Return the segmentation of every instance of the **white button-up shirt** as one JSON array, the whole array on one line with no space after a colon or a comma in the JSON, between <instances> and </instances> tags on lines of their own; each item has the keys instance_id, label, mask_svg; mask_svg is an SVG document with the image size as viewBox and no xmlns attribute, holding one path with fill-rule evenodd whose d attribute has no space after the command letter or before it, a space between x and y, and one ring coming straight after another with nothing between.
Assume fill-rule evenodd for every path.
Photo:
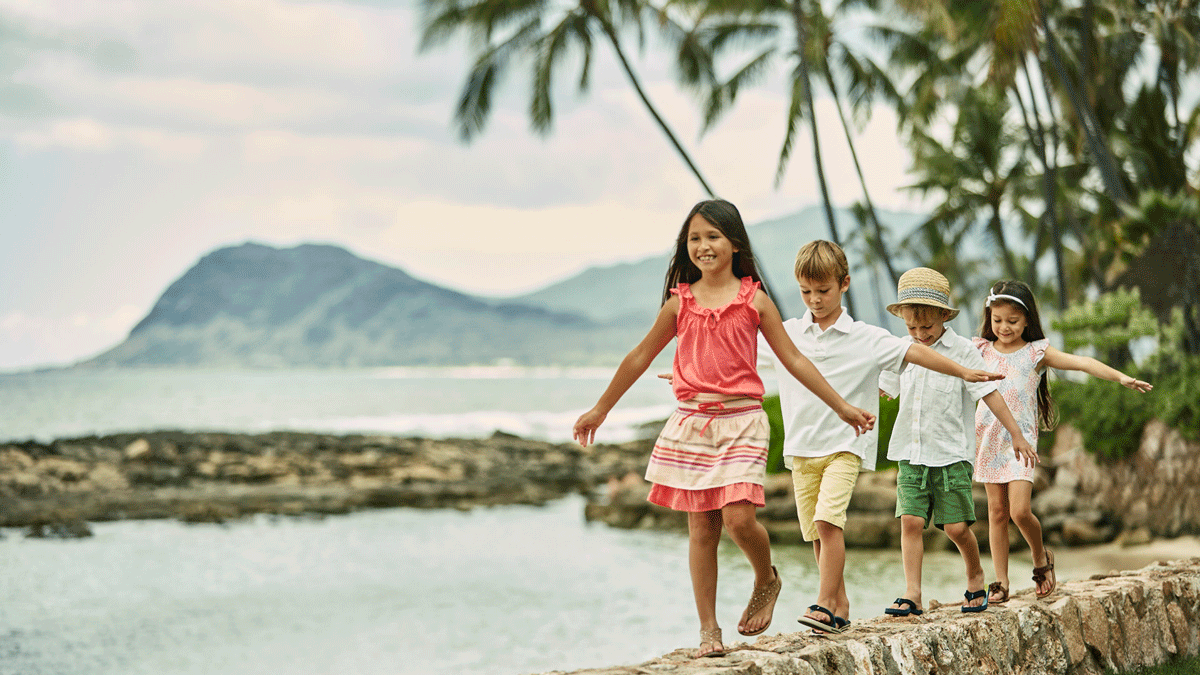
<instances>
[{"instance_id":1,"label":"white button-up shirt","mask_svg":"<svg viewBox=\"0 0 1200 675\"><path fill-rule=\"evenodd\" d=\"M915 465L934 467L946 466L964 460L974 464L976 453L975 421L976 401L998 388L994 382L970 383L955 377L914 365L898 376L888 373L881 374L878 387L890 396L900 395L900 406L889 444L887 459L895 461L905 460ZM970 369L987 369L982 357L971 341L958 335L948 325L943 334L930 348Z\"/></svg>"},{"instance_id":2,"label":"white button-up shirt","mask_svg":"<svg viewBox=\"0 0 1200 675\"><path fill-rule=\"evenodd\" d=\"M893 335L883 328L855 321L843 307L841 315L834 324L823 332L808 310L802 318L784 321L785 330L803 355L810 359L834 390L848 402L877 416L879 408L878 382L881 371L901 372L906 365L904 359L911 342ZM854 428L842 421L835 412L783 368L760 332L759 339L759 367L773 367L777 375L785 435L783 449L785 465L790 469L793 457L822 457L846 450L862 458L862 471L875 470L878 445L878 427L856 437Z\"/></svg>"}]
</instances>

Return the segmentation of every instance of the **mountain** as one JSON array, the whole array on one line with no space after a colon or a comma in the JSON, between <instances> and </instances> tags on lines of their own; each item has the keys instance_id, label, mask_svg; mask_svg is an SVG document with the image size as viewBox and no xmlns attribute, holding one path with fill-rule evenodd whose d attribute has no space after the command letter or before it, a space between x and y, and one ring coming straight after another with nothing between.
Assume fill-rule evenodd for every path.
<instances>
[{"instance_id":1,"label":"mountain","mask_svg":"<svg viewBox=\"0 0 1200 675\"><path fill-rule=\"evenodd\" d=\"M85 366L136 366L159 365L281 367L344 367L405 365L487 364L505 360L533 364L560 363L585 364L614 362L633 345L645 329L618 322L600 322L580 314L506 301L488 301L417 280L399 269L362 259L336 246L308 244L282 249L248 242L209 253L169 287L123 343L79 365Z\"/></svg>"},{"instance_id":2,"label":"mountain","mask_svg":"<svg viewBox=\"0 0 1200 675\"><path fill-rule=\"evenodd\" d=\"M528 294L508 299L513 302L543 307L549 310L581 314L597 321L638 320L648 327L661 302L665 274L670 260L676 231L664 229L664 239L668 245L662 254L638 261L588 269L575 276ZM746 226L756 257L784 318L801 315L805 310L793 272L795 256L801 246L811 240L830 238L822 207L810 207L792 215ZM855 318L903 332L905 326L882 308L895 300L895 285L882 268L876 273L867 263L862 238L843 243L851 268L851 293L856 303ZM880 220L898 239L912 231L924 219L919 214L879 211ZM838 210L836 214L841 232L856 230L856 221L848 211ZM892 261L899 273L918 263L901 257Z\"/></svg>"}]
</instances>

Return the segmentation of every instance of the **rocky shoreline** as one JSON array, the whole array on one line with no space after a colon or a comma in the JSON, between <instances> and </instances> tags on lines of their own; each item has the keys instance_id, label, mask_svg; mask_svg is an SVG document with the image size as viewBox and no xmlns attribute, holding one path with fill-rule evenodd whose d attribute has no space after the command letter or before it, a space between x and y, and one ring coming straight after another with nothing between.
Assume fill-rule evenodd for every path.
<instances>
[{"instance_id":1,"label":"rocky shoreline","mask_svg":"<svg viewBox=\"0 0 1200 675\"><path fill-rule=\"evenodd\" d=\"M173 518L189 522L220 522L256 514L303 515L341 514L368 508L398 507L463 509L506 504L540 504L576 492L592 494L614 477L641 471L647 455L644 443L582 447L574 443L552 444L498 433L487 439L432 439L283 432L258 434L155 432L57 440L46 444L33 441L0 444L0 527L26 527L31 536L86 536L88 522L134 519Z\"/></svg>"},{"instance_id":2,"label":"rocky shoreline","mask_svg":"<svg viewBox=\"0 0 1200 675\"><path fill-rule=\"evenodd\" d=\"M29 536L75 537L89 534L88 522L134 519L172 518L187 522L222 522L257 514L296 516L342 514L363 509L393 507L466 509L507 504L541 504L576 492L587 496L586 519L622 528L686 528L684 515L646 503L649 486L642 478L652 440L588 446L528 440L500 433L485 439L428 439L387 436L276 432L263 434L154 432L0 444L0 527L25 527ZM1123 461L1100 463L1080 446L1080 436L1068 427L1058 432L1054 449L1044 461L1034 485L1034 509L1042 521L1047 543L1057 546L1086 546L1116 541L1130 546L1200 532L1200 445L1154 421L1146 429L1138 452ZM855 490L845 531L848 547L898 549L900 536L895 509L895 470L863 473ZM776 543L800 543L789 473L767 476L767 505L758 515ZM983 548L987 547L986 496L977 484L975 532ZM939 529L928 529L926 549L954 546ZM1014 550L1025 546L1014 526L1009 537Z\"/></svg>"}]
</instances>

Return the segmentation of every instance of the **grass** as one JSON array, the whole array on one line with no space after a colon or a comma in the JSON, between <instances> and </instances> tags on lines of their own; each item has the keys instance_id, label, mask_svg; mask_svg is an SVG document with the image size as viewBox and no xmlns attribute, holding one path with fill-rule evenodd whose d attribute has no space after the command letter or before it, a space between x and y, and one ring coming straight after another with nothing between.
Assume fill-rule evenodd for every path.
<instances>
[{"instance_id":1,"label":"grass","mask_svg":"<svg viewBox=\"0 0 1200 675\"><path fill-rule=\"evenodd\" d=\"M1185 657L1161 665L1120 673L1116 671L1107 671L1105 675L1195 675L1200 672L1200 657Z\"/></svg>"}]
</instances>

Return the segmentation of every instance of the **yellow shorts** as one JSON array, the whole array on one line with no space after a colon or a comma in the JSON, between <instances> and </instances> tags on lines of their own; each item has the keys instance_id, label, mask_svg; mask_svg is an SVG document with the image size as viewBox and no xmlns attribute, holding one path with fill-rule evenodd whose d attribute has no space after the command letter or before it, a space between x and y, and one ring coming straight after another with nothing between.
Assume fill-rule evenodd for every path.
<instances>
[{"instance_id":1,"label":"yellow shorts","mask_svg":"<svg viewBox=\"0 0 1200 675\"><path fill-rule=\"evenodd\" d=\"M815 521L823 521L840 528L845 527L847 510L861 466L862 459L851 452L839 452L828 456L813 458L792 457L792 477L798 517L804 541L813 541L819 538Z\"/></svg>"}]
</instances>

